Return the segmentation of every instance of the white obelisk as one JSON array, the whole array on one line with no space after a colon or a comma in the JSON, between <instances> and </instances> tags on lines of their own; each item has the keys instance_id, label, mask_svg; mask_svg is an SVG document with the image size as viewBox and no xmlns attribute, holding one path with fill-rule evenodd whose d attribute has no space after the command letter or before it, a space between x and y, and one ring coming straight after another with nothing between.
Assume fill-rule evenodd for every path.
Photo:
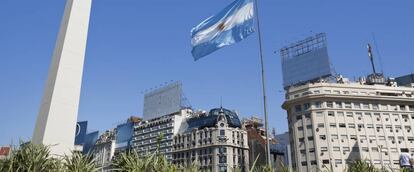
<instances>
[{"instance_id":1,"label":"white obelisk","mask_svg":"<svg viewBox=\"0 0 414 172\"><path fill-rule=\"evenodd\" d=\"M57 39L45 89L32 140L32 143L37 144L51 145L50 150L52 155L56 156L68 154L69 156L74 147L74 142L80 95L87 36L90 14L92 0L67 0L59 34Z\"/></svg>"}]
</instances>

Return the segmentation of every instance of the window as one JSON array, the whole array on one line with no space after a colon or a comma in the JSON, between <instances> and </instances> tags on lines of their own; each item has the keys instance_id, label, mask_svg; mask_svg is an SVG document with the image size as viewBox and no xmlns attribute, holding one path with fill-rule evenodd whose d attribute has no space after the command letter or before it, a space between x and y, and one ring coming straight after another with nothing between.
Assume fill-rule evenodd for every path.
<instances>
[{"instance_id":1,"label":"window","mask_svg":"<svg viewBox=\"0 0 414 172\"><path fill-rule=\"evenodd\" d=\"M369 104L367 103L363 103L363 109L369 109Z\"/></svg>"},{"instance_id":2,"label":"window","mask_svg":"<svg viewBox=\"0 0 414 172\"><path fill-rule=\"evenodd\" d=\"M414 141L414 137L407 137L407 139L408 141L413 142Z\"/></svg>"},{"instance_id":3,"label":"window","mask_svg":"<svg viewBox=\"0 0 414 172\"><path fill-rule=\"evenodd\" d=\"M372 129L373 128L373 124L367 124L367 128L371 128Z\"/></svg>"},{"instance_id":4,"label":"window","mask_svg":"<svg viewBox=\"0 0 414 172\"><path fill-rule=\"evenodd\" d=\"M311 153L315 152L315 149L313 148L309 148L309 152Z\"/></svg>"},{"instance_id":5,"label":"window","mask_svg":"<svg viewBox=\"0 0 414 172\"><path fill-rule=\"evenodd\" d=\"M321 135L318 137L322 140L326 140L326 136L325 135Z\"/></svg>"},{"instance_id":6,"label":"window","mask_svg":"<svg viewBox=\"0 0 414 172\"><path fill-rule=\"evenodd\" d=\"M414 111L414 105L409 105L409 111Z\"/></svg>"},{"instance_id":7,"label":"window","mask_svg":"<svg viewBox=\"0 0 414 172\"><path fill-rule=\"evenodd\" d=\"M308 110L310 108L310 104L308 103L306 103L302 106L304 106L304 110Z\"/></svg>"},{"instance_id":8,"label":"window","mask_svg":"<svg viewBox=\"0 0 414 172\"><path fill-rule=\"evenodd\" d=\"M353 118L351 117L353 117L353 113L351 112L346 112L346 116L349 117Z\"/></svg>"},{"instance_id":9,"label":"window","mask_svg":"<svg viewBox=\"0 0 414 172\"><path fill-rule=\"evenodd\" d=\"M316 116L318 117L322 117L323 115L323 113L321 112L316 112Z\"/></svg>"},{"instance_id":10,"label":"window","mask_svg":"<svg viewBox=\"0 0 414 172\"><path fill-rule=\"evenodd\" d=\"M225 130L220 130L220 136L225 136Z\"/></svg>"},{"instance_id":11,"label":"window","mask_svg":"<svg viewBox=\"0 0 414 172\"><path fill-rule=\"evenodd\" d=\"M372 104L373 111L374 110L378 110L379 109L379 105L377 104Z\"/></svg>"},{"instance_id":12,"label":"window","mask_svg":"<svg viewBox=\"0 0 414 172\"><path fill-rule=\"evenodd\" d=\"M404 105L399 105L401 111L405 111L406 110L406 106Z\"/></svg>"},{"instance_id":13,"label":"window","mask_svg":"<svg viewBox=\"0 0 414 172\"><path fill-rule=\"evenodd\" d=\"M342 164L342 159L335 159L335 165L339 165Z\"/></svg>"},{"instance_id":14,"label":"window","mask_svg":"<svg viewBox=\"0 0 414 172\"><path fill-rule=\"evenodd\" d=\"M354 104L354 108L357 109L361 109L361 104L359 103L352 103Z\"/></svg>"},{"instance_id":15,"label":"window","mask_svg":"<svg viewBox=\"0 0 414 172\"><path fill-rule=\"evenodd\" d=\"M225 156L219 156L219 163L226 163L227 161L227 157Z\"/></svg>"},{"instance_id":16,"label":"window","mask_svg":"<svg viewBox=\"0 0 414 172\"><path fill-rule=\"evenodd\" d=\"M339 123L339 127L341 128L345 128L346 126L346 124L344 123Z\"/></svg>"},{"instance_id":17,"label":"window","mask_svg":"<svg viewBox=\"0 0 414 172\"><path fill-rule=\"evenodd\" d=\"M324 128L324 123L318 123L317 127L320 128Z\"/></svg>"},{"instance_id":18,"label":"window","mask_svg":"<svg viewBox=\"0 0 414 172\"><path fill-rule=\"evenodd\" d=\"M327 152L328 151L327 147L322 147L320 148L321 152Z\"/></svg>"},{"instance_id":19,"label":"window","mask_svg":"<svg viewBox=\"0 0 414 172\"><path fill-rule=\"evenodd\" d=\"M392 110L396 110L394 111L398 110L396 105L389 105L391 111Z\"/></svg>"},{"instance_id":20,"label":"window","mask_svg":"<svg viewBox=\"0 0 414 172\"><path fill-rule=\"evenodd\" d=\"M328 116L334 116L334 112L332 111L328 111Z\"/></svg>"},{"instance_id":21,"label":"window","mask_svg":"<svg viewBox=\"0 0 414 172\"><path fill-rule=\"evenodd\" d=\"M352 107L350 102L345 102L345 106L344 104L345 108L349 109L353 108Z\"/></svg>"},{"instance_id":22,"label":"window","mask_svg":"<svg viewBox=\"0 0 414 172\"><path fill-rule=\"evenodd\" d=\"M344 152L349 152L350 150L350 148L348 147L344 147L342 148Z\"/></svg>"},{"instance_id":23,"label":"window","mask_svg":"<svg viewBox=\"0 0 414 172\"><path fill-rule=\"evenodd\" d=\"M295 105L295 112L299 112L302 111L301 105Z\"/></svg>"},{"instance_id":24,"label":"window","mask_svg":"<svg viewBox=\"0 0 414 172\"><path fill-rule=\"evenodd\" d=\"M340 151L340 147L334 146L333 149L333 151Z\"/></svg>"},{"instance_id":25,"label":"window","mask_svg":"<svg viewBox=\"0 0 414 172\"><path fill-rule=\"evenodd\" d=\"M381 161L376 159L377 160L372 161L375 162L373 163L377 165L382 163L381 162Z\"/></svg>"},{"instance_id":26,"label":"window","mask_svg":"<svg viewBox=\"0 0 414 172\"><path fill-rule=\"evenodd\" d=\"M362 152L369 152L369 151L368 147L363 147L361 148Z\"/></svg>"},{"instance_id":27,"label":"window","mask_svg":"<svg viewBox=\"0 0 414 172\"><path fill-rule=\"evenodd\" d=\"M337 116L340 117L344 117L344 112L337 112Z\"/></svg>"},{"instance_id":28,"label":"window","mask_svg":"<svg viewBox=\"0 0 414 172\"><path fill-rule=\"evenodd\" d=\"M378 152L380 150L376 147L373 147L371 148L372 152Z\"/></svg>"},{"instance_id":29,"label":"window","mask_svg":"<svg viewBox=\"0 0 414 172\"><path fill-rule=\"evenodd\" d=\"M342 102L336 102L335 105L336 103L336 108L342 108Z\"/></svg>"},{"instance_id":30,"label":"window","mask_svg":"<svg viewBox=\"0 0 414 172\"><path fill-rule=\"evenodd\" d=\"M333 108L333 102L329 101L327 102L326 103L327 107L329 108Z\"/></svg>"},{"instance_id":31,"label":"window","mask_svg":"<svg viewBox=\"0 0 414 172\"><path fill-rule=\"evenodd\" d=\"M219 153L222 154L226 153L226 147L219 147Z\"/></svg>"},{"instance_id":32,"label":"window","mask_svg":"<svg viewBox=\"0 0 414 172\"><path fill-rule=\"evenodd\" d=\"M336 128L336 123L330 123L330 127L332 128Z\"/></svg>"},{"instance_id":33,"label":"window","mask_svg":"<svg viewBox=\"0 0 414 172\"><path fill-rule=\"evenodd\" d=\"M313 104L315 104L315 108L321 108L321 102L318 101Z\"/></svg>"},{"instance_id":34,"label":"window","mask_svg":"<svg viewBox=\"0 0 414 172\"><path fill-rule=\"evenodd\" d=\"M353 123L348 123L348 128L355 128L355 124Z\"/></svg>"}]
</instances>

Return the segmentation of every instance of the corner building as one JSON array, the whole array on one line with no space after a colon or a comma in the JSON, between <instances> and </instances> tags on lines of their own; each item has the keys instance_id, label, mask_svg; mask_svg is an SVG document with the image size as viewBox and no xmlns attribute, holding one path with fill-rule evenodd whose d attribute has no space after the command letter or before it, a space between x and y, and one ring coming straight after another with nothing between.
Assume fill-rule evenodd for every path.
<instances>
[{"instance_id":1,"label":"corner building","mask_svg":"<svg viewBox=\"0 0 414 172\"><path fill-rule=\"evenodd\" d=\"M142 121L134 126L133 145L133 149L141 156L145 156L150 154L156 152L159 143L160 149L160 153L164 154L167 160L172 161L172 146L173 136L177 134L183 121L190 115L193 113L191 109L184 108L179 111L175 113L169 114L146 121ZM159 141L161 134L163 137Z\"/></svg>"},{"instance_id":2,"label":"corner building","mask_svg":"<svg viewBox=\"0 0 414 172\"><path fill-rule=\"evenodd\" d=\"M196 165L200 168L199 171L222 172L229 172L239 168L243 172L247 172L249 165L249 158L247 136L247 132L243 130L239 119L236 113L226 109L221 108L217 108L212 110L207 114L200 114L199 116L188 119L181 129L183 130L174 137L173 146L173 163L182 167L186 167L192 164Z\"/></svg>"},{"instance_id":3,"label":"corner building","mask_svg":"<svg viewBox=\"0 0 414 172\"><path fill-rule=\"evenodd\" d=\"M363 83L309 83L304 85L287 88L286 99L282 107L288 112L289 133L292 150L293 167L297 172L318 171L324 169L331 169L335 171L343 171L351 161L359 159L365 160L379 168L382 166L395 169L399 169L399 156L401 152L409 152L412 156L414 152L414 133L411 129L414 125L414 88L382 85L367 85Z\"/></svg>"}]
</instances>

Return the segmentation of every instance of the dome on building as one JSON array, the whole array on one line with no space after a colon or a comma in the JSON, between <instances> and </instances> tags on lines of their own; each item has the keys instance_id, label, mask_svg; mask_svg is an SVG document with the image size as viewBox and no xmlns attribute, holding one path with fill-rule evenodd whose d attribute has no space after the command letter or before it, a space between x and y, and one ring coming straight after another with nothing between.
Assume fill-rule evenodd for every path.
<instances>
[{"instance_id":1,"label":"dome on building","mask_svg":"<svg viewBox=\"0 0 414 172\"><path fill-rule=\"evenodd\" d=\"M188 126L187 131L194 129L201 129L207 127L214 127L216 124L220 115L220 113L224 113L225 118L226 117L229 127L236 127L241 128L241 123L236 113L227 109L221 108L214 108L213 110L212 108L208 114L209 115L189 119L187 122Z\"/></svg>"}]
</instances>

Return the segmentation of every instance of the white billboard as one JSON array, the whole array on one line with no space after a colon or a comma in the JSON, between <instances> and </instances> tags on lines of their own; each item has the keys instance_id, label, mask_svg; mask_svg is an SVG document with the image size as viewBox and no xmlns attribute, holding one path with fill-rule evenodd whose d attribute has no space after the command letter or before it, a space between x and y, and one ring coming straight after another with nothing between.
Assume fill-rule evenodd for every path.
<instances>
[{"instance_id":1,"label":"white billboard","mask_svg":"<svg viewBox=\"0 0 414 172\"><path fill-rule=\"evenodd\" d=\"M177 112L181 109L182 101L182 83L180 82L176 82L155 90L145 94L144 98L143 119L144 120L148 120L156 118Z\"/></svg>"}]
</instances>

